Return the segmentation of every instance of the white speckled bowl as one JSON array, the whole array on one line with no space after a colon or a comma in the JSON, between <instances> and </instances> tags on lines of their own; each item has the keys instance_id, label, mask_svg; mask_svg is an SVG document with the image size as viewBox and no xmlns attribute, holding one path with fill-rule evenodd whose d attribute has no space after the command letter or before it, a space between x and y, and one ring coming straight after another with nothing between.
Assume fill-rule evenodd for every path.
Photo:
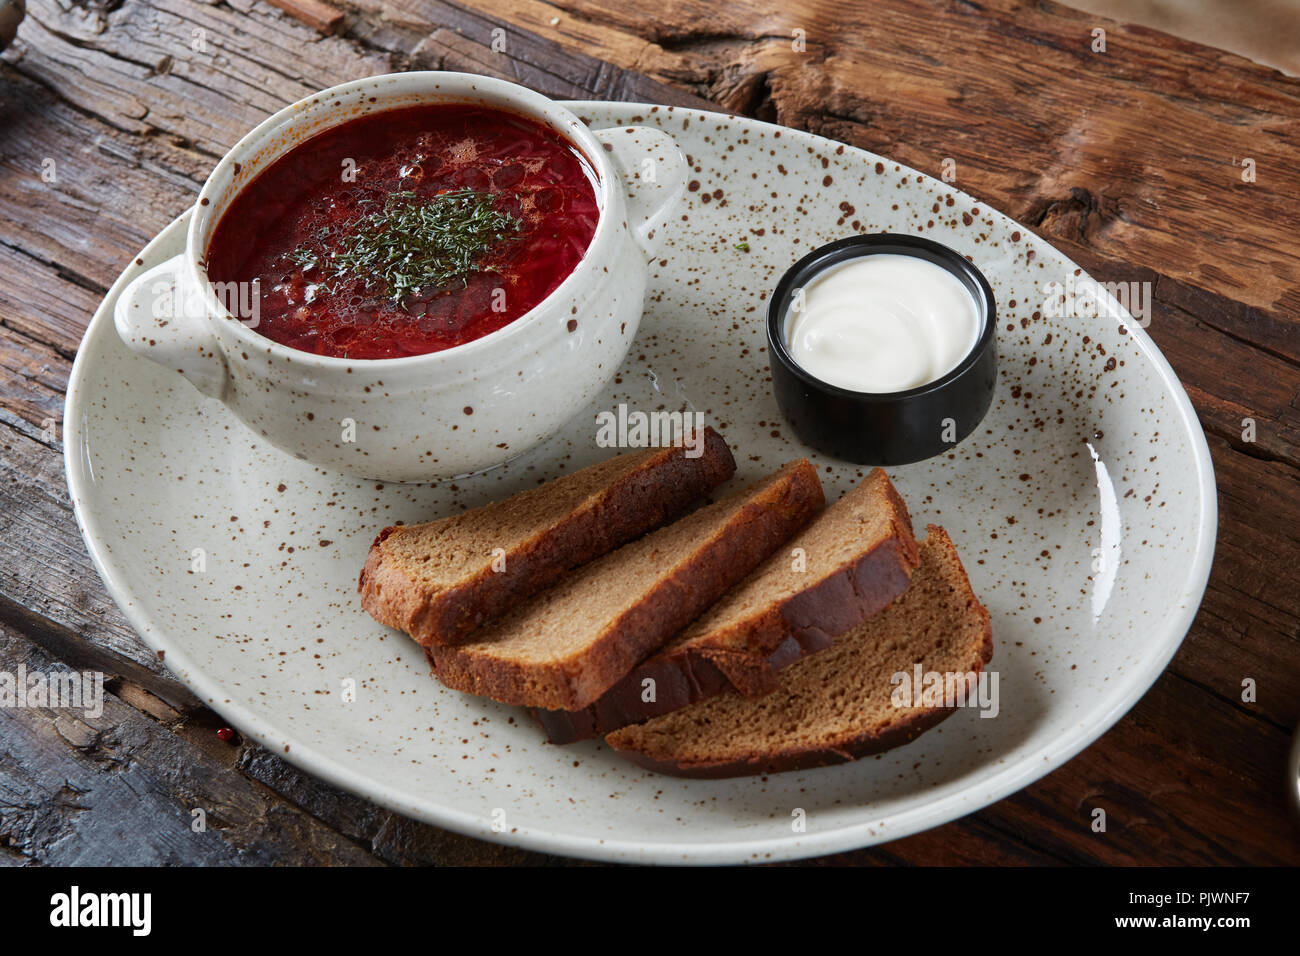
<instances>
[{"instance_id":1,"label":"white speckled bowl","mask_svg":"<svg viewBox=\"0 0 1300 956\"><path fill-rule=\"evenodd\" d=\"M114 322L127 347L181 375L205 396L220 401L256 434L297 458L350 474L393 481L430 481L485 470L524 453L554 434L605 387L633 342L642 313L648 260L658 248L685 186L685 163L670 136L656 129L618 128L595 134L561 105L516 84L487 77L451 72L412 72L367 78L330 88L280 110L242 138L216 166L201 191L189 220L185 249L134 278L117 299ZM438 352L380 360L343 359L296 350L257 333L252 318L236 320L216 293L203 265L214 230L233 199L268 166L318 133L360 116L405 106L468 102L525 116L567 138L594 169L600 218L582 261L541 303L508 325L470 342Z\"/></svg>"},{"instance_id":2,"label":"white speckled bowl","mask_svg":"<svg viewBox=\"0 0 1300 956\"><path fill-rule=\"evenodd\" d=\"M281 454L167 371L128 352L112 329L112 303L129 277L181 250L185 217L160 235L114 287L87 333L73 372L65 421L69 485L88 547L114 598L167 665L236 727L311 772L409 815L459 831L545 851L613 860L714 863L806 857L894 839L959 817L1016 791L1071 758L1123 715L1161 673L1192 621L1208 577L1216 526L1215 486L1205 441L1183 389L1144 332L1107 318L1047 318L1041 313L1042 284L1078 271L1049 245L973 198L877 156L806 134L721 115L624 104L573 104L593 126L657 125L672 133L693 164L683 222L652 267L646 319L627 360L605 392L548 444L492 473L436 487L395 486L348 479ZM999 300L999 387L982 425L947 456L891 470L917 522L946 525L992 618L1002 707L996 720L963 710L907 747L853 764L747 780L689 781L653 775L617 759L600 741L569 747L548 746L523 712L440 688L413 643L373 622L356 604L356 575L376 529L399 520L418 521L482 503L607 456L594 442L594 413L617 404L702 410L735 447L743 481L806 453L820 469L829 498L849 489L865 470L811 454L791 438L770 391L764 341L764 299L782 272L809 247L855 231L902 231L930 236L972 255ZM357 680L357 701L343 703L340 690L348 677ZM806 811L807 832L791 832L794 809ZM205 570L192 571L195 548L205 556Z\"/></svg>"}]
</instances>

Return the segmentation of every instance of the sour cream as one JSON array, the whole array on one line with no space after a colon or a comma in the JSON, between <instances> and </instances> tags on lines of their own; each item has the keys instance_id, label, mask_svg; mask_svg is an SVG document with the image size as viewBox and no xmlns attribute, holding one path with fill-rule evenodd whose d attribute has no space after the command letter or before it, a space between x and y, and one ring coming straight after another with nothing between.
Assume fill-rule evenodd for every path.
<instances>
[{"instance_id":1,"label":"sour cream","mask_svg":"<svg viewBox=\"0 0 1300 956\"><path fill-rule=\"evenodd\" d=\"M983 309L961 281L947 269L916 256L882 253L856 257L824 269L794 295L785 320L786 347L795 362L814 377L842 388L858 392L885 393L901 391L927 384L952 371L974 348L984 327Z\"/></svg>"}]
</instances>

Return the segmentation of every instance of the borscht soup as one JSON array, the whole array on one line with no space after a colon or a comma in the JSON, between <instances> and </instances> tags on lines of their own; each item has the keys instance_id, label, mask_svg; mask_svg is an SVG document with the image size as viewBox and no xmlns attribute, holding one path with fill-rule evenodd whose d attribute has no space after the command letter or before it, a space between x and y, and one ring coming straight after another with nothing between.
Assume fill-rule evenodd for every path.
<instances>
[{"instance_id":1,"label":"borscht soup","mask_svg":"<svg viewBox=\"0 0 1300 956\"><path fill-rule=\"evenodd\" d=\"M470 342L512 323L542 301L572 272L587 250L599 218L594 172L577 148L550 128L517 114L479 106L430 104L369 114L323 132L293 148L259 174L233 199L214 231L205 261L209 279L256 299L256 332L284 345L320 355L354 359L383 359L431 353Z\"/></svg>"}]
</instances>

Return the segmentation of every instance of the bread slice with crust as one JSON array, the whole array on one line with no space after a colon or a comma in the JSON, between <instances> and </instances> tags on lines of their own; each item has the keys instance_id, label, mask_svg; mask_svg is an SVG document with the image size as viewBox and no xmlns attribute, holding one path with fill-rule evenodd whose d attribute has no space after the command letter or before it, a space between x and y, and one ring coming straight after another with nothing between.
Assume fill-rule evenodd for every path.
<instances>
[{"instance_id":1,"label":"bread slice with crust","mask_svg":"<svg viewBox=\"0 0 1300 956\"><path fill-rule=\"evenodd\" d=\"M688 627L636 667L590 706L580 711L534 711L552 743L567 743L605 734L629 724L638 723L731 688L751 696L766 693L776 685L779 669L810 653L828 648L833 639L885 608L905 591L919 558L906 507L884 471L875 468L861 484L843 496Z\"/></svg>"},{"instance_id":2,"label":"bread slice with crust","mask_svg":"<svg viewBox=\"0 0 1300 956\"><path fill-rule=\"evenodd\" d=\"M942 528L930 525L910 587L896 603L833 642L829 649L802 659L780 673L776 689L761 698L726 692L607 736L606 740L619 755L647 768L667 774L692 777L729 777L795 770L844 762L904 744L950 715L954 708L939 700L895 707L895 674L912 675L917 664L926 672L957 675L962 687L970 688L993 654L988 613L973 594L956 550Z\"/></svg>"},{"instance_id":3,"label":"bread slice with crust","mask_svg":"<svg viewBox=\"0 0 1300 956\"><path fill-rule=\"evenodd\" d=\"M379 622L405 631L422 645L455 643L466 639L476 627L558 580L565 572L594 559L676 517L734 474L735 462L724 440L711 428L676 445L623 454L469 512L421 524L386 528L376 537L359 578L362 606Z\"/></svg>"},{"instance_id":4,"label":"bread slice with crust","mask_svg":"<svg viewBox=\"0 0 1300 956\"><path fill-rule=\"evenodd\" d=\"M694 619L820 511L824 501L816 470L803 458L755 484L572 572L557 584L480 629L468 644L430 647L427 652L434 672L446 686L509 703L551 709L578 710L591 704L641 660Z\"/></svg>"}]
</instances>

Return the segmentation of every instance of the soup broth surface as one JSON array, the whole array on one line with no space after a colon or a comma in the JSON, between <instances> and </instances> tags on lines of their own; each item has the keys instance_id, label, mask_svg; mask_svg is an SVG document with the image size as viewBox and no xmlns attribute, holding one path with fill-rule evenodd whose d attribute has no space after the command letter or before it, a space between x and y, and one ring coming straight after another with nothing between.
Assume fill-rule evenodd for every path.
<instances>
[{"instance_id":1,"label":"soup broth surface","mask_svg":"<svg viewBox=\"0 0 1300 956\"><path fill-rule=\"evenodd\" d=\"M472 106L435 105L373 113L323 132L299 145L262 171L232 202L213 233L205 265L212 283L235 283L246 303L256 300L256 316L231 309L268 338L296 349L341 358L382 359L430 353L473 341L518 319L549 295L577 266L592 239L599 215L592 170L574 146L557 133L529 119L502 111ZM218 291L229 304L235 295Z\"/></svg>"}]
</instances>

